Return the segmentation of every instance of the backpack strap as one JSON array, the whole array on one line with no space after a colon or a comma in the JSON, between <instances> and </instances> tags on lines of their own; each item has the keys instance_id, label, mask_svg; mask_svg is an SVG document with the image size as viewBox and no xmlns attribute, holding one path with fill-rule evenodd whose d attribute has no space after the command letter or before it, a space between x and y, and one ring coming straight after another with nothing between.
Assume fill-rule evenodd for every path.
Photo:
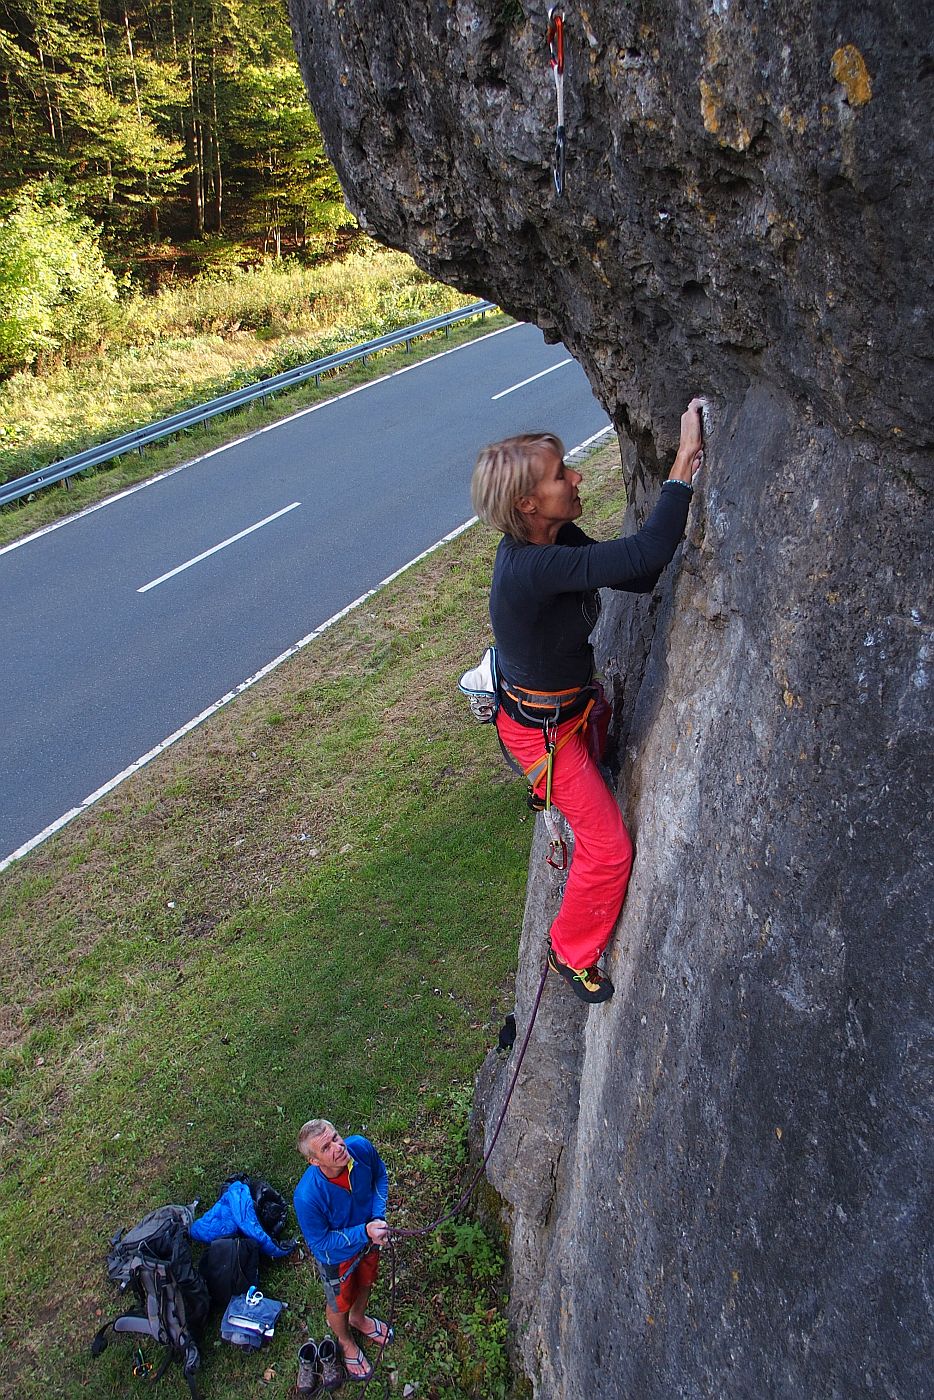
<instances>
[{"instance_id":1,"label":"backpack strap","mask_svg":"<svg viewBox=\"0 0 934 1400\"><path fill-rule=\"evenodd\" d=\"M101 1355L108 1345L108 1340L106 1336L108 1329L115 1327L116 1322L120 1320L122 1314L118 1314L103 1324L95 1335L90 1344L90 1355L95 1358Z\"/></svg>"}]
</instances>

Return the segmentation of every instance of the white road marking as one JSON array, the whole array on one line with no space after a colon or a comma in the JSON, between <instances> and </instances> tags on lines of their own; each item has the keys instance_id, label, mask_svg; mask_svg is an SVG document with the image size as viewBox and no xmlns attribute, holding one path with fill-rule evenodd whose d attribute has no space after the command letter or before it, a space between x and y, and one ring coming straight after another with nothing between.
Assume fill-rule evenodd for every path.
<instances>
[{"instance_id":1,"label":"white road marking","mask_svg":"<svg viewBox=\"0 0 934 1400\"><path fill-rule=\"evenodd\" d=\"M565 461L573 460L582 455L597 444L600 440L613 434L615 430L611 422L593 435L565 453Z\"/></svg>"},{"instance_id":2,"label":"white road marking","mask_svg":"<svg viewBox=\"0 0 934 1400\"><path fill-rule=\"evenodd\" d=\"M216 553L300 506L301 502L294 502L223 541L137 589L137 593L144 593L177 575Z\"/></svg>"},{"instance_id":3,"label":"white road marking","mask_svg":"<svg viewBox=\"0 0 934 1400\"><path fill-rule=\"evenodd\" d=\"M419 369L449 355L468 349L484 341L517 329L527 323L514 323L396 370L281 418L272 423L230 441L172 468L167 469L68 516L50 523L0 548L0 556L119 501L137 492L165 481L180 472L240 445L264 433L273 431L284 424L374 387L400 375Z\"/></svg>"},{"instance_id":4,"label":"white road marking","mask_svg":"<svg viewBox=\"0 0 934 1400\"><path fill-rule=\"evenodd\" d=\"M178 729L28 841L0 861L0 872L39 846L91 807L230 702L264 678L405 572L460 535L477 523L477 517L473 516L339 611L315 629ZM613 432L612 425L608 425L566 453L567 460L583 453L599 440Z\"/></svg>"},{"instance_id":5,"label":"white road marking","mask_svg":"<svg viewBox=\"0 0 934 1400\"><path fill-rule=\"evenodd\" d=\"M531 383L558 369L574 362L571 356L544 370L508 388L493 395L490 401L495 401L522 388Z\"/></svg>"}]
</instances>

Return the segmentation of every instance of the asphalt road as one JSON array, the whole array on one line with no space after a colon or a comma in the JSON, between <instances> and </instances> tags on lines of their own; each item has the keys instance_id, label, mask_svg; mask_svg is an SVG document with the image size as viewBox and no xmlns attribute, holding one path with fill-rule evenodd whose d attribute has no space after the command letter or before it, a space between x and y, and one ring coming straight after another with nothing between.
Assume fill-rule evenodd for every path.
<instances>
[{"instance_id":1,"label":"asphalt road","mask_svg":"<svg viewBox=\"0 0 934 1400\"><path fill-rule=\"evenodd\" d=\"M537 427L557 432L571 449L608 424L579 366L532 327L515 325L295 415L0 552L0 865L152 749L322 623L470 517L469 478L478 448L499 437Z\"/></svg>"}]
</instances>

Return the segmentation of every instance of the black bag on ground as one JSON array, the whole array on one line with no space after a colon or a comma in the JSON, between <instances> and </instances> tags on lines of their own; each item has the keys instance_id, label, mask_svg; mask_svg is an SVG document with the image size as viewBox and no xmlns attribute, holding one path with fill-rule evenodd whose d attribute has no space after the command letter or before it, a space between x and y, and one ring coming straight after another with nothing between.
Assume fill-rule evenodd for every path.
<instances>
[{"instance_id":1,"label":"black bag on ground","mask_svg":"<svg viewBox=\"0 0 934 1400\"><path fill-rule=\"evenodd\" d=\"M113 1236L107 1258L108 1275L123 1294L132 1288L137 1307L103 1324L91 1343L91 1354L98 1357L107 1345L106 1329L152 1338L167 1348L165 1357L151 1380L159 1380L174 1358L181 1364L192 1398L198 1394L194 1375L201 1360L195 1338L207 1315L209 1303L208 1288L193 1264L189 1232L197 1202L190 1206L167 1205L149 1214L135 1227Z\"/></svg>"},{"instance_id":2,"label":"black bag on ground","mask_svg":"<svg viewBox=\"0 0 934 1400\"><path fill-rule=\"evenodd\" d=\"M242 1182L246 1184L250 1192L259 1221L263 1228L276 1242L280 1242L280 1235L285 1225L287 1214L287 1206L284 1197L263 1178L250 1177L245 1174L235 1174L226 1178L224 1184L229 1185L235 1182Z\"/></svg>"},{"instance_id":3,"label":"black bag on ground","mask_svg":"<svg viewBox=\"0 0 934 1400\"><path fill-rule=\"evenodd\" d=\"M206 1248L198 1264L198 1269L208 1288L212 1306L225 1309L234 1295L245 1294L250 1287L258 1285L260 1251L257 1242L243 1236L225 1236L212 1241Z\"/></svg>"}]
</instances>

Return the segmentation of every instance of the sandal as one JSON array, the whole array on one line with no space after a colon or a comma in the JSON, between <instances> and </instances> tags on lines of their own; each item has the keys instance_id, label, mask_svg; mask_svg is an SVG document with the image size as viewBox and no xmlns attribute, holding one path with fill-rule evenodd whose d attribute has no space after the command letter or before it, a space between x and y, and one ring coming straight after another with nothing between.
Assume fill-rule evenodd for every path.
<instances>
[{"instance_id":1,"label":"sandal","mask_svg":"<svg viewBox=\"0 0 934 1400\"><path fill-rule=\"evenodd\" d=\"M374 1373L374 1369L368 1362L362 1351L358 1348L356 1356L351 1358L344 1354L343 1361L346 1374L350 1380L359 1381L368 1381Z\"/></svg>"},{"instance_id":2,"label":"sandal","mask_svg":"<svg viewBox=\"0 0 934 1400\"><path fill-rule=\"evenodd\" d=\"M373 1323L375 1328L371 1331L358 1327L354 1329L365 1339L382 1348L394 1339L394 1330L378 1318L367 1318L366 1320Z\"/></svg>"}]
</instances>

